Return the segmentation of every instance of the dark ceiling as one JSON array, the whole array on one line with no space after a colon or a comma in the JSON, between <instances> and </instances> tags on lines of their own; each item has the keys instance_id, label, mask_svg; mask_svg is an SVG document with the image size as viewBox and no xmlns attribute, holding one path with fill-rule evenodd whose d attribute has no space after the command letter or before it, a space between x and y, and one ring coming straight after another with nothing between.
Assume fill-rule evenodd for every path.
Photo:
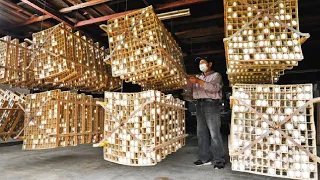
<instances>
[{"instance_id":1,"label":"dark ceiling","mask_svg":"<svg viewBox=\"0 0 320 180\"><path fill-rule=\"evenodd\" d=\"M66 23L78 30L80 30L89 37L108 47L107 35L99 27L100 24L106 24L106 21L91 23L99 17L107 18L115 14L152 5L157 13L167 12L173 10L188 8L191 10L191 16L162 21L167 28L173 35L185 54L185 61L186 69L188 74L194 74L199 72L198 66L194 61L195 57L202 56L206 56L214 59L214 69L222 74L227 84L226 65L223 43L224 31L223 6L223 0L90 0L5 0L0 0L0 37L7 35L17 38L19 38L22 42L24 38L31 38L31 34L50 27L61 22ZM316 54L318 48L320 44L320 16L317 11L320 7L320 0L299 0L300 31L312 34L310 38L302 46L305 59L298 66L288 72L280 78L279 84L288 83L302 83L320 81L320 64L317 64L318 54ZM64 8L75 6L86 2L100 2L98 4L76 9L72 11L68 11ZM90 20L88 25L86 20Z\"/></svg>"}]
</instances>

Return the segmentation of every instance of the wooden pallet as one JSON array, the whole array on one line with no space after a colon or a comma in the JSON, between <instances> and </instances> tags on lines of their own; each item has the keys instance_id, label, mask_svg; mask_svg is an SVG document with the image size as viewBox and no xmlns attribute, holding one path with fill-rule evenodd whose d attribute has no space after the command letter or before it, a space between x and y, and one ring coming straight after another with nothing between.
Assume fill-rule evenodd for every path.
<instances>
[{"instance_id":1,"label":"wooden pallet","mask_svg":"<svg viewBox=\"0 0 320 180\"><path fill-rule=\"evenodd\" d=\"M18 104L18 103L23 104L26 97L22 94L15 93L8 90L3 91L5 90L0 89L0 139L5 142L6 142L13 138L18 134L23 127L24 112L23 111Z\"/></svg>"},{"instance_id":2,"label":"wooden pallet","mask_svg":"<svg viewBox=\"0 0 320 180\"><path fill-rule=\"evenodd\" d=\"M108 33L108 37L110 50L110 61L106 62L111 63L113 76L122 78L127 82L138 84L147 89L167 90L173 87L180 88L184 87L186 84L186 76L184 68L183 57L181 49L176 42L165 28L154 12L152 6L150 6L139 10L138 10L123 16L108 20L108 25L101 26L102 29Z\"/></svg>"},{"instance_id":3,"label":"wooden pallet","mask_svg":"<svg viewBox=\"0 0 320 180\"><path fill-rule=\"evenodd\" d=\"M29 89L67 88L80 90L90 92L103 92L107 90L117 89L121 86L121 82L119 78L113 78L111 74L111 67L105 63L103 61L107 55L108 51L99 45L99 43L95 43L90 39L82 35L78 32L74 33L63 24L59 24L50 28L33 34L33 40L27 41L33 45L29 46L25 43L19 44L19 40L15 39L13 40L8 36L4 37L0 39L0 83L16 87L25 87Z\"/></svg>"},{"instance_id":4,"label":"wooden pallet","mask_svg":"<svg viewBox=\"0 0 320 180\"><path fill-rule=\"evenodd\" d=\"M28 87L33 81L33 71L27 71L26 68L30 62L31 59L30 54L30 47L25 43L19 43L19 39L13 39L13 41L9 35L4 37L0 38L0 83L16 87L21 87L19 86Z\"/></svg>"},{"instance_id":5,"label":"wooden pallet","mask_svg":"<svg viewBox=\"0 0 320 180\"><path fill-rule=\"evenodd\" d=\"M318 179L317 162L320 162L317 156L314 117L312 84L282 85L237 84L233 86L233 102L229 150L232 166L232 170L270 176L294 179Z\"/></svg>"},{"instance_id":6,"label":"wooden pallet","mask_svg":"<svg viewBox=\"0 0 320 180\"><path fill-rule=\"evenodd\" d=\"M278 77L274 78L272 73L269 69L282 71L291 69L296 66L298 66L298 62L303 59L303 54L301 48L302 43L311 36L307 33L300 33L299 31L298 0L280 0L276 1L272 0L243 1L231 0L224 0L225 37L224 40L226 60L229 80L232 78L231 85L238 83L258 83L259 81L251 80L261 75L253 74L242 78L238 78L243 70L252 71L257 70L270 75L264 77L262 83L273 83L278 81Z\"/></svg>"},{"instance_id":7,"label":"wooden pallet","mask_svg":"<svg viewBox=\"0 0 320 180\"><path fill-rule=\"evenodd\" d=\"M41 93L28 95L26 101L26 112L28 112L25 118L25 126L26 126L24 135L25 137L23 145L23 149L27 150L42 149L71 146L75 146L79 144L89 143L93 143L97 142L101 139L103 131L103 125L104 113L102 108L96 104L97 99L92 98L91 96L87 96L83 94L77 94L68 92L62 92L59 90L54 90Z\"/></svg>"},{"instance_id":8,"label":"wooden pallet","mask_svg":"<svg viewBox=\"0 0 320 180\"><path fill-rule=\"evenodd\" d=\"M32 64L32 68L35 69L35 79L39 84L40 87L43 83L43 82L49 86L56 86L60 88L71 88L91 92L101 92L121 87L120 86L120 80L112 78L112 81L108 81L111 76L111 68L106 64L103 61L107 55L107 51L104 47L100 47L99 43L95 43L90 39L85 36L80 34L80 32L72 32L72 30L67 28L64 24L59 24L43 31L41 31L33 34L34 51L37 52L34 62Z\"/></svg>"},{"instance_id":9,"label":"wooden pallet","mask_svg":"<svg viewBox=\"0 0 320 180\"><path fill-rule=\"evenodd\" d=\"M177 151L180 148L185 145L185 107L184 102L178 99L174 99L171 95L165 95L158 91L151 90L137 93L119 93L105 92L105 102L101 103L105 110L105 127L104 140L99 143L102 144L106 144L104 147L104 158L106 160L120 164L132 166L145 166L154 165L164 159L167 155Z\"/></svg>"}]
</instances>

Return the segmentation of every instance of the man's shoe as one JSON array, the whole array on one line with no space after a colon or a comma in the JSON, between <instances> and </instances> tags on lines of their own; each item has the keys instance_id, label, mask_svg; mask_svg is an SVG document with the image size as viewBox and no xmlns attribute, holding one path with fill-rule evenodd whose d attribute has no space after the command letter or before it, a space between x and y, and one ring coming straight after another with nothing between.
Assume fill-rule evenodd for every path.
<instances>
[{"instance_id":1,"label":"man's shoe","mask_svg":"<svg viewBox=\"0 0 320 180\"><path fill-rule=\"evenodd\" d=\"M219 164L215 164L214 167L216 169L224 169L225 164L223 163L217 163Z\"/></svg>"},{"instance_id":2,"label":"man's shoe","mask_svg":"<svg viewBox=\"0 0 320 180\"><path fill-rule=\"evenodd\" d=\"M204 161L198 160L193 163L197 166L211 165L211 160L210 159L206 161Z\"/></svg>"}]
</instances>

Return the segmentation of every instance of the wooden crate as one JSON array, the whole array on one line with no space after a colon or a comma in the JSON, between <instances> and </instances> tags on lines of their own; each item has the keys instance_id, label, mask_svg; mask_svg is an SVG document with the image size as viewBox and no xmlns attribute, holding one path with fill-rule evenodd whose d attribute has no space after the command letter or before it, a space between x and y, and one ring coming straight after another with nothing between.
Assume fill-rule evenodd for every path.
<instances>
[{"instance_id":1,"label":"wooden crate","mask_svg":"<svg viewBox=\"0 0 320 180\"><path fill-rule=\"evenodd\" d=\"M19 39L14 39L12 40L10 36L7 36L0 38L0 83L16 87L29 87L33 80L33 71L27 71L26 68L31 60L30 52L31 50L26 43L19 44Z\"/></svg>"},{"instance_id":2,"label":"wooden crate","mask_svg":"<svg viewBox=\"0 0 320 180\"><path fill-rule=\"evenodd\" d=\"M185 105L183 100L175 99L170 95L165 95L159 91L151 90L137 93L119 93L105 92L105 101L103 105L105 109L105 116L104 139L108 142L104 148L104 159L113 162L120 164L132 166L145 166L154 165L164 159L167 155L177 151L180 148L185 145Z\"/></svg>"},{"instance_id":3,"label":"wooden crate","mask_svg":"<svg viewBox=\"0 0 320 180\"><path fill-rule=\"evenodd\" d=\"M68 92L62 92L59 90L54 90L41 93L28 95L26 101L26 111L28 112L25 118L25 139L23 145L23 149L27 150L55 148L58 147L75 146L79 144L98 142L102 137L103 127L104 112L102 108L96 104L97 99L92 98L91 96L87 96L83 94L77 94Z\"/></svg>"},{"instance_id":4,"label":"wooden crate","mask_svg":"<svg viewBox=\"0 0 320 180\"><path fill-rule=\"evenodd\" d=\"M23 105L25 100L25 96L22 94L15 93L8 90L3 91L5 90L0 89L0 140L6 142L8 141L19 133L23 127L24 111L18 106L17 102Z\"/></svg>"},{"instance_id":5,"label":"wooden crate","mask_svg":"<svg viewBox=\"0 0 320 180\"><path fill-rule=\"evenodd\" d=\"M58 24L58 25L42 31L33 34L33 42L35 46L34 50L36 53L34 62L32 63L32 67L35 71L35 79L37 83L36 87L43 87L43 83L47 87L70 88L76 89L89 92L101 92L114 89L120 87L120 79L114 79L111 81L118 81L111 86L110 87L109 77L111 77L111 67L103 62L107 54L107 50L100 46L99 43L95 43L90 39L78 32L73 33L71 29L69 29L63 24ZM40 51L36 49L40 46L41 46Z\"/></svg>"},{"instance_id":6,"label":"wooden crate","mask_svg":"<svg viewBox=\"0 0 320 180\"><path fill-rule=\"evenodd\" d=\"M294 179L318 179L317 164L315 158L317 153L316 146L315 126L313 113L314 109L312 104L305 107L303 105L313 98L312 84L282 85L237 84L233 86L233 97L238 99L233 102L231 129L229 146L229 150L232 166L232 170L270 176Z\"/></svg>"},{"instance_id":7,"label":"wooden crate","mask_svg":"<svg viewBox=\"0 0 320 180\"><path fill-rule=\"evenodd\" d=\"M183 55L181 49L176 42L165 28L154 12L152 6L151 6L138 10L123 16L108 20L108 24L106 28L103 28L108 34L109 45L111 54L112 75L133 83L138 84L147 89L152 89L149 87L154 87L158 90L164 90L171 89L171 83L176 87L181 88L186 85L186 78L183 59Z\"/></svg>"},{"instance_id":8,"label":"wooden crate","mask_svg":"<svg viewBox=\"0 0 320 180\"><path fill-rule=\"evenodd\" d=\"M240 74L235 74L229 75L229 81L231 84L240 83L257 84L261 84L270 82L270 81L274 83L277 82L280 76L280 74L275 74L273 75L265 73L238 73Z\"/></svg>"},{"instance_id":9,"label":"wooden crate","mask_svg":"<svg viewBox=\"0 0 320 180\"><path fill-rule=\"evenodd\" d=\"M311 35L299 32L298 0L288 0L280 1L266 0L248 1L224 0L225 28L225 38L224 38L226 57L227 67L229 74L229 78L236 76L231 73L233 72L240 73L244 70L265 69L284 70L292 69L292 67L298 66L298 62L303 59L303 54L301 48L301 44ZM271 83L279 80L267 77L262 81ZM235 80L230 84L241 83L246 81ZM251 82L250 77L248 77L248 82ZM251 77L257 77L254 73Z\"/></svg>"}]
</instances>

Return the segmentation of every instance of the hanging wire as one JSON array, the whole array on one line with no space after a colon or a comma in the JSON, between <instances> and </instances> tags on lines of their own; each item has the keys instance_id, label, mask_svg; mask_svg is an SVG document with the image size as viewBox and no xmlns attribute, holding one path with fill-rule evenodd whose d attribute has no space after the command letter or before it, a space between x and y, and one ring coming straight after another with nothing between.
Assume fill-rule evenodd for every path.
<instances>
[{"instance_id":1,"label":"hanging wire","mask_svg":"<svg viewBox=\"0 0 320 180\"><path fill-rule=\"evenodd\" d=\"M29 64L26 68L26 70L29 69L35 57L34 58L34 54L38 53L36 52L37 53L32 52L31 59L31 60ZM44 19L42 19L40 25L40 31L44 30L43 29ZM43 9L46 10L46 6L47 0L43 1ZM32 51L34 51L35 47L34 43L33 45L32 43ZM31 88L34 89L34 83L32 83ZM33 76L33 80L35 83L36 78L35 80L35 76ZM42 13L43 16L47 14L43 13ZM39 46L39 50L41 47L42 46ZM32 73L34 73L33 71Z\"/></svg>"},{"instance_id":2,"label":"hanging wire","mask_svg":"<svg viewBox=\"0 0 320 180\"><path fill-rule=\"evenodd\" d=\"M40 29L42 32L43 28L43 25L44 19L43 18L40 25ZM46 0L45 0L44 4L43 7L44 5L43 9L45 10L46 6L45 3L46 5ZM42 15L46 15L44 12Z\"/></svg>"}]
</instances>

